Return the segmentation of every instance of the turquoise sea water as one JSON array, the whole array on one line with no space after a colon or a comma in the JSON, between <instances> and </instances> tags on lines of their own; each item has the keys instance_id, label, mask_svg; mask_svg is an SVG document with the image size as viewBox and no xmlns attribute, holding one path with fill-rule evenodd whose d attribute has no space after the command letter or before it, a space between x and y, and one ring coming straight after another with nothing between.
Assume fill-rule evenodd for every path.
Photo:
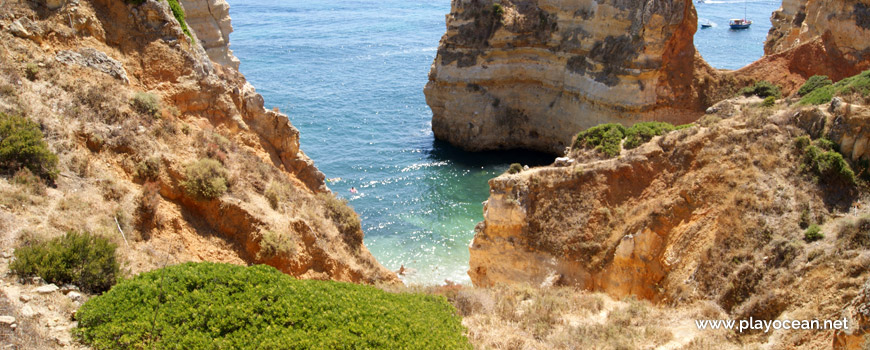
<instances>
[{"instance_id":1,"label":"turquoise sea water","mask_svg":"<svg viewBox=\"0 0 870 350\"><path fill-rule=\"evenodd\" d=\"M554 157L527 152L466 153L434 140L430 125L431 114L422 93L439 41L445 30L445 16L451 7L449 0L363 0L353 1L229 0L235 32L231 36L231 47L242 63L240 69L265 98L267 108L279 107L301 131L302 148L329 178L342 178L328 185L341 197L347 198L360 215L366 235L365 243L380 262L394 271L402 265L415 271L404 278L409 283L434 284L449 280L468 284L468 248L475 224L482 220L482 203L488 196L488 180L504 171L513 162L534 165L549 164ZM738 8L742 18L743 4L710 2L698 5L699 17L714 19L719 26L698 32L696 43L703 56L717 68L738 68L760 57L770 14L778 5L773 1L750 2L749 9L765 13L749 16L757 23L747 32L730 33L726 22ZM734 54L734 50L749 50L748 54ZM358 194L349 193L351 186L359 190Z\"/></svg>"}]
</instances>

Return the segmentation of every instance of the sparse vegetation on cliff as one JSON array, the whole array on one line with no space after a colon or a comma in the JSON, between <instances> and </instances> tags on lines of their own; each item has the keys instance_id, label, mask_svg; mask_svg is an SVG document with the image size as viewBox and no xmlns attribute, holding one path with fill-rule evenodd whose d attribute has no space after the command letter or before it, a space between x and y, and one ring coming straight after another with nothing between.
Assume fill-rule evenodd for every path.
<instances>
[{"instance_id":1,"label":"sparse vegetation on cliff","mask_svg":"<svg viewBox=\"0 0 870 350\"><path fill-rule=\"evenodd\" d=\"M823 138L810 142L809 138L805 136L797 139L795 143L798 148L803 151L803 163L802 168L818 176L820 180L827 181L841 181L848 184L855 184L857 180L854 172L851 167L841 154L835 150L837 146L829 140Z\"/></svg>"},{"instance_id":2,"label":"sparse vegetation on cliff","mask_svg":"<svg viewBox=\"0 0 870 350\"><path fill-rule=\"evenodd\" d=\"M692 124L688 124L676 126L665 122L639 122L627 128L619 124L611 123L599 125L588 129L578 134L575 138L573 145L573 149L594 149L602 153L607 157L614 157L618 155L623 147L626 149L633 149L649 141L655 136L659 136L671 131L683 129L692 126Z\"/></svg>"},{"instance_id":3,"label":"sparse vegetation on cliff","mask_svg":"<svg viewBox=\"0 0 870 350\"><path fill-rule=\"evenodd\" d=\"M325 214L333 220L338 228L343 240L351 247L355 247L362 244L363 236L359 215L348 204L346 199L342 199L336 198L334 194L330 193L321 193L316 197L322 201L326 212Z\"/></svg>"},{"instance_id":4,"label":"sparse vegetation on cliff","mask_svg":"<svg viewBox=\"0 0 870 350\"><path fill-rule=\"evenodd\" d=\"M31 172L47 180L53 181L58 176L57 164L59 159L48 147L43 138L39 125L28 119L20 116L10 115L0 112L0 171L10 174L15 172L24 167L28 168Z\"/></svg>"},{"instance_id":5,"label":"sparse vegetation on cliff","mask_svg":"<svg viewBox=\"0 0 870 350\"><path fill-rule=\"evenodd\" d=\"M808 242L813 242L824 238L824 236L821 232L821 227L816 224L811 224L804 233L804 240Z\"/></svg>"},{"instance_id":6,"label":"sparse vegetation on cliff","mask_svg":"<svg viewBox=\"0 0 870 350\"><path fill-rule=\"evenodd\" d=\"M160 105L159 100L157 96L153 94L145 92L137 92L131 100L131 105L137 110L141 113L157 118L160 117Z\"/></svg>"},{"instance_id":7,"label":"sparse vegetation on cliff","mask_svg":"<svg viewBox=\"0 0 870 350\"><path fill-rule=\"evenodd\" d=\"M742 89L740 93L745 96L752 96L754 95L759 97L764 98L772 96L775 98L779 98L781 95L781 91L780 87L768 81L763 80L757 82L751 86Z\"/></svg>"},{"instance_id":8,"label":"sparse vegetation on cliff","mask_svg":"<svg viewBox=\"0 0 870 350\"><path fill-rule=\"evenodd\" d=\"M800 103L807 105L817 105L830 102L834 96L839 96L855 94L865 98L870 96L870 69L857 75L843 79L832 85L819 86L801 98Z\"/></svg>"},{"instance_id":9,"label":"sparse vegetation on cliff","mask_svg":"<svg viewBox=\"0 0 870 350\"><path fill-rule=\"evenodd\" d=\"M228 186L227 181L228 176L227 171L221 163L213 159L208 158L204 158L189 164L185 169L186 179L181 183L188 195L201 200L209 200L217 198L224 194L227 190Z\"/></svg>"},{"instance_id":10,"label":"sparse vegetation on cliff","mask_svg":"<svg viewBox=\"0 0 870 350\"><path fill-rule=\"evenodd\" d=\"M799 89L797 93L800 96L805 96L819 88L825 87L833 84L832 80L827 76L821 75L814 75L807 80Z\"/></svg>"},{"instance_id":11,"label":"sparse vegetation on cliff","mask_svg":"<svg viewBox=\"0 0 870 350\"><path fill-rule=\"evenodd\" d=\"M76 314L78 328L73 332L85 343L96 349L207 349L230 348L236 349L287 348L323 349L342 348L393 349L471 349L455 309L441 296L404 293L388 293L370 286L315 280L297 280L265 265L247 267L227 264L205 263L187 263L145 273L119 284L106 294L90 299Z\"/></svg>"},{"instance_id":12,"label":"sparse vegetation on cliff","mask_svg":"<svg viewBox=\"0 0 870 350\"><path fill-rule=\"evenodd\" d=\"M179 0L167 0L172 13L181 26L183 32L193 41L194 39L192 34L189 29L185 18L185 14L183 8L179 2Z\"/></svg>"},{"instance_id":13,"label":"sparse vegetation on cliff","mask_svg":"<svg viewBox=\"0 0 870 350\"><path fill-rule=\"evenodd\" d=\"M15 259L10 266L10 270L22 278L38 276L50 283L63 284L71 283L86 291L94 293L104 292L113 286L119 274L119 266L115 256L116 245L105 238L94 235L87 232L69 232L63 236L44 242L36 241L15 250Z\"/></svg>"},{"instance_id":14,"label":"sparse vegetation on cliff","mask_svg":"<svg viewBox=\"0 0 870 350\"><path fill-rule=\"evenodd\" d=\"M523 167L522 164L518 163L512 163L507 171L510 174L517 174L523 171Z\"/></svg>"}]
</instances>

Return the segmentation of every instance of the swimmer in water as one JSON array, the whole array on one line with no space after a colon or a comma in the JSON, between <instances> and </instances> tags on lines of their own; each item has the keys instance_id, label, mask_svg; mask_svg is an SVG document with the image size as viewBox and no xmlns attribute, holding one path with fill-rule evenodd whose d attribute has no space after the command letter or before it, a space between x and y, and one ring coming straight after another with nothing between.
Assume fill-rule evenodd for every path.
<instances>
[{"instance_id":1,"label":"swimmer in water","mask_svg":"<svg viewBox=\"0 0 870 350\"><path fill-rule=\"evenodd\" d=\"M351 193L356 194L359 192L354 188L356 187L352 187L350 190Z\"/></svg>"}]
</instances>

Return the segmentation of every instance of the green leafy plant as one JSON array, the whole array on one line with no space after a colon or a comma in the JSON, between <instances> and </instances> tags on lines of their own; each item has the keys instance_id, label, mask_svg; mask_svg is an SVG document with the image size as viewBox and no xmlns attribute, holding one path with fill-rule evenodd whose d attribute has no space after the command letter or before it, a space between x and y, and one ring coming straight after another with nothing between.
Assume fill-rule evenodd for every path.
<instances>
[{"instance_id":1,"label":"green leafy plant","mask_svg":"<svg viewBox=\"0 0 870 350\"><path fill-rule=\"evenodd\" d=\"M157 96L151 93L143 92L137 92L131 100L131 104L135 109L141 113L157 118L159 118L161 109L159 100Z\"/></svg>"},{"instance_id":2,"label":"green leafy plant","mask_svg":"<svg viewBox=\"0 0 870 350\"><path fill-rule=\"evenodd\" d=\"M816 224L811 224L806 230L804 234L804 241L811 242L816 241L824 238L824 236L821 232L821 228Z\"/></svg>"},{"instance_id":3,"label":"green leafy plant","mask_svg":"<svg viewBox=\"0 0 870 350\"><path fill-rule=\"evenodd\" d=\"M167 1L174 16L177 20L181 26L183 32L192 40L194 39L190 31L186 22L185 15L183 8L179 2L179 0L167 0Z\"/></svg>"},{"instance_id":4,"label":"green leafy plant","mask_svg":"<svg viewBox=\"0 0 870 350\"><path fill-rule=\"evenodd\" d=\"M772 107L775 105L776 99L774 96L768 96L763 100L762 105L764 107Z\"/></svg>"},{"instance_id":5,"label":"green leafy plant","mask_svg":"<svg viewBox=\"0 0 870 350\"><path fill-rule=\"evenodd\" d=\"M517 174L523 171L524 168L523 168L522 164L518 163L512 163L507 171L510 174Z\"/></svg>"},{"instance_id":6,"label":"green leafy plant","mask_svg":"<svg viewBox=\"0 0 870 350\"><path fill-rule=\"evenodd\" d=\"M621 150L621 141L625 135L626 128L620 124L610 123L608 124L602 124L588 129L578 134L575 139L573 146L576 149L580 148L595 149L609 157L613 157L619 154Z\"/></svg>"},{"instance_id":7,"label":"green leafy plant","mask_svg":"<svg viewBox=\"0 0 870 350\"><path fill-rule=\"evenodd\" d=\"M334 194L330 193L321 193L317 195L323 204L326 211L326 215L334 221L337 227L342 234L342 239L351 247L358 247L362 244L364 236L361 226L360 218L356 212L348 204L347 200L336 198Z\"/></svg>"},{"instance_id":8,"label":"green leafy plant","mask_svg":"<svg viewBox=\"0 0 870 350\"><path fill-rule=\"evenodd\" d=\"M28 168L32 173L52 182L58 175L57 165L58 159L56 155L49 150L48 146L43 139L43 134L37 124L23 117L0 113L0 171L11 173L23 167Z\"/></svg>"},{"instance_id":9,"label":"green leafy plant","mask_svg":"<svg viewBox=\"0 0 870 350\"><path fill-rule=\"evenodd\" d=\"M826 139L821 139L817 140L812 144L808 144L807 139L801 138L796 139L796 146L803 146L803 168L812 172L826 181L841 181L848 184L856 184L857 180L854 172L841 154L834 150L836 146L834 143Z\"/></svg>"},{"instance_id":10,"label":"green leafy plant","mask_svg":"<svg viewBox=\"0 0 870 350\"><path fill-rule=\"evenodd\" d=\"M675 128L672 124L663 122L642 122L633 125L626 130L625 135L626 137L623 146L627 149L633 149L650 140L654 137L675 130Z\"/></svg>"},{"instance_id":11,"label":"green leafy plant","mask_svg":"<svg viewBox=\"0 0 870 350\"><path fill-rule=\"evenodd\" d=\"M757 82L753 85L745 88L739 92L745 96L750 96L755 95L759 97L764 98L771 96L775 98L781 97L781 91L780 87L767 81L762 80Z\"/></svg>"},{"instance_id":12,"label":"green leafy plant","mask_svg":"<svg viewBox=\"0 0 870 350\"><path fill-rule=\"evenodd\" d=\"M181 183L187 194L199 200L209 200L217 198L224 194L227 190L228 186L227 182L228 176L227 171L221 163L213 159L207 158L203 158L186 166L185 171L186 179Z\"/></svg>"},{"instance_id":13,"label":"green leafy plant","mask_svg":"<svg viewBox=\"0 0 870 350\"><path fill-rule=\"evenodd\" d=\"M800 104L811 105L817 105L830 102L834 96L846 94L857 93L866 96L870 95L870 69L857 75L846 78L832 85L821 86L816 88L801 98Z\"/></svg>"},{"instance_id":14,"label":"green leafy plant","mask_svg":"<svg viewBox=\"0 0 870 350\"><path fill-rule=\"evenodd\" d=\"M38 242L16 249L14 253L15 259L10 266L10 270L22 278L38 276L51 283L62 284L71 283L86 291L97 293L104 292L113 286L119 273L119 265L115 257L116 245L105 238L93 235L87 232L82 233L71 231L60 237L44 242Z\"/></svg>"},{"instance_id":15,"label":"green leafy plant","mask_svg":"<svg viewBox=\"0 0 870 350\"><path fill-rule=\"evenodd\" d=\"M827 76L823 75L814 75L807 80L799 89L797 93L801 96L805 96L819 88L825 87L833 84L832 80Z\"/></svg>"},{"instance_id":16,"label":"green leafy plant","mask_svg":"<svg viewBox=\"0 0 870 350\"><path fill-rule=\"evenodd\" d=\"M328 281L297 280L269 266L259 265L248 267L215 263L186 263L144 273L120 283L107 293L91 299L76 312L78 326L73 332L76 337L94 349L427 349L471 349L456 311L443 296L386 292L371 286Z\"/></svg>"}]
</instances>

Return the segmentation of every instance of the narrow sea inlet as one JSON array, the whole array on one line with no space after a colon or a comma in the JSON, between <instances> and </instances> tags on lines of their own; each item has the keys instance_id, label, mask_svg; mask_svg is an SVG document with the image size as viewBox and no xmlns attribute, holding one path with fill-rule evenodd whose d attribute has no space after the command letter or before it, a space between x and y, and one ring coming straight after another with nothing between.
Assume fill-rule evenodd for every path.
<instances>
[{"instance_id":1,"label":"narrow sea inlet","mask_svg":"<svg viewBox=\"0 0 870 350\"><path fill-rule=\"evenodd\" d=\"M393 0L329 1L268 0L228 0L235 31L231 36L231 48L242 63L240 69L265 98L267 108L276 107L288 114L293 124L300 129L302 148L332 182L328 184L340 197L345 197L361 216L367 246L381 263L394 271L403 266L410 271L404 278L407 283L438 284L447 280L467 284L468 250L475 224L482 220L482 202L488 198L488 180L506 170L511 162L533 165L552 163L553 156L525 152L467 153L434 140L430 125L431 114L422 92L441 37L445 30L445 16L450 10L450 1ZM736 69L761 57L763 40L770 25L769 16L780 5L775 1L749 2L748 9L754 27L742 33L727 29L727 17L742 17L744 3L711 1L698 5L699 17L715 19L717 26L696 34L696 46L713 67ZM749 51L738 55L733 45Z\"/></svg>"}]
</instances>

